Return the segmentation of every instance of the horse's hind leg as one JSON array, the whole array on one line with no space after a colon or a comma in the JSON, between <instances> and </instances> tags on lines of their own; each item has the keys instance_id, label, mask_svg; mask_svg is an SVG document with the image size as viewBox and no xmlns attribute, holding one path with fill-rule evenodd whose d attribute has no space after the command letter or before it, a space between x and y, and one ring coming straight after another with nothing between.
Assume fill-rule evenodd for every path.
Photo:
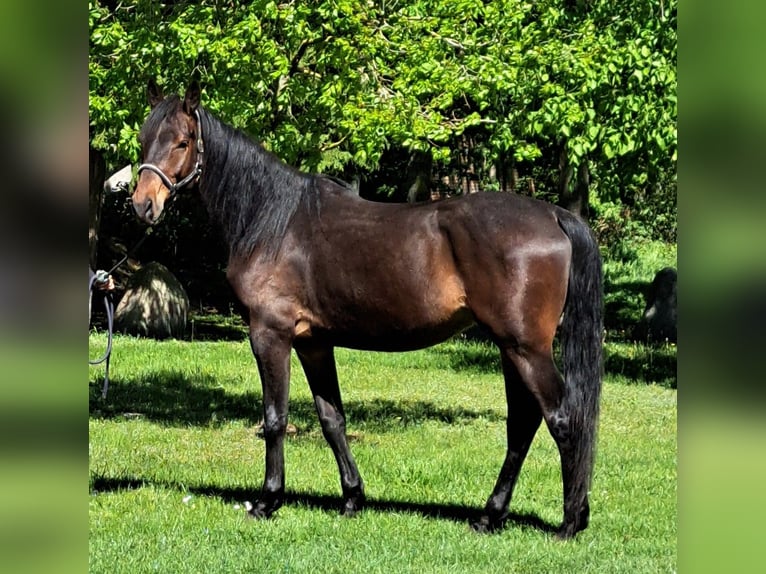
<instances>
[{"instance_id":1,"label":"horse's hind leg","mask_svg":"<svg viewBox=\"0 0 766 574\"><path fill-rule=\"evenodd\" d=\"M323 433L334 454L339 470L344 499L343 515L353 516L362 508L364 501L364 485L349 447L346 435L345 416L338 381L333 349L312 347L311 349L301 348L296 350L311 389Z\"/></svg>"},{"instance_id":2,"label":"horse's hind leg","mask_svg":"<svg viewBox=\"0 0 766 574\"><path fill-rule=\"evenodd\" d=\"M502 361L508 407L507 416L507 453L494 489L487 502L483 513L479 520L471 525L475 530L483 532L490 531L500 526L504 517L523 462L542 419L542 414L538 401L524 383L515 364L511 361L507 352L502 352Z\"/></svg>"},{"instance_id":3,"label":"horse's hind leg","mask_svg":"<svg viewBox=\"0 0 766 574\"><path fill-rule=\"evenodd\" d=\"M556 535L560 538L569 538L587 527L589 519L588 491L590 479L590 453L581 452L581 435L587 431L578 413L578 405L557 369L549 351L534 351L527 349L525 353L516 355L515 362L523 379L538 401L550 433L557 445L560 454L562 470L564 505L564 520Z\"/></svg>"}]
</instances>

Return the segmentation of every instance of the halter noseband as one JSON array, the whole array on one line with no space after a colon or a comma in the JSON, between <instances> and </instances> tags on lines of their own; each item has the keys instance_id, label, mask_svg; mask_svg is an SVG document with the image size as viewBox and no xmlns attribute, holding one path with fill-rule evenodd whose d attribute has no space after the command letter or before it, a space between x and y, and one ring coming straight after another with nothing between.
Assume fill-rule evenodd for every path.
<instances>
[{"instance_id":1,"label":"halter noseband","mask_svg":"<svg viewBox=\"0 0 766 574\"><path fill-rule=\"evenodd\" d=\"M197 123L198 136L196 141L197 151L197 158L194 168L191 173L176 183L171 182L170 178L156 165L149 163L141 164L138 168L137 173L138 175L145 170L151 171L158 175L165 186L169 189L171 199L176 193L176 192L190 184L194 179L202 174L202 164L200 160L201 156L204 152L204 146L202 136L202 128L200 116L198 110L194 110Z\"/></svg>"}]
</instances>

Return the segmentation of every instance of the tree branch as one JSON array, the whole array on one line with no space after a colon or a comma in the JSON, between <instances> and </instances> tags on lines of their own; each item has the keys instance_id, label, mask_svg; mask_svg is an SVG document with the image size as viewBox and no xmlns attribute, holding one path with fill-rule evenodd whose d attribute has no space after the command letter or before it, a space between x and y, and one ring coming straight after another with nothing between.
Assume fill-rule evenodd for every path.
<instances>
[{"instance_id":1,"label":"tree branch","mask_svg":"<svg viewBox=\"0 0 766 574\"><path fill-rule=\"evenodd\" d=\"M274 131L278 125L279 115L279 96L286 86L290 78L301 70L300 63L308 48L320 40L318 39L304 39L301 43L291 59L289 68L287 74L283 74L274 80L272 91L272 115L271 130ZM334 36L330 36L322 41L330 41Z\"/></svg>"},{"instance_id":2,"label":"tree branch","mask_svg":"<svg viewBox=\"0 0 766 574\"><path fill-rule=\"evenodd\" d=\"M320 152L324 152L329 151L338 147L344 143L348 139L349 135L347 132L340 140L326 145L321 146L319 149Z\"/></svg>"}]
</instances>

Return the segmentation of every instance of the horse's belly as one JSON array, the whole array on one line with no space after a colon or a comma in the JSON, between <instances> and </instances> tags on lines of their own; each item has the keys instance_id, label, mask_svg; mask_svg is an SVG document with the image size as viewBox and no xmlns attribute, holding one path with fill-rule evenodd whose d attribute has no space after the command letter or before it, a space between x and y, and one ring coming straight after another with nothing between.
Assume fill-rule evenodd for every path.
<instances>
[{"instance_id":1,"label":"horse's belly","mask_svg":"<svg viewBox=\"0 0 766 574\"><path fill-rule=\"evenodd\" d=\"M415 316L399 321L394 317L370 315L357 317L351 321L345 321L339 324L312 330L311 336L320 338L331 345L361 350L382 351L405 351L421 349L435 345L464 330L474 323L473 314L464 306L449 314L436 320L416 320Z\"/></svg>"},{"instance_id":2,"label":"horse's belly","mask_svg":"<svg viewBox=\"0 0 766 574\"><path fill-rule=\"evenodd\" d=\"M364 350L401 351L420 349L439 343L472 325L475 319L468 302L464 286L451 261L442 251L448 251L444 244L431 242L429 251L419 256L384 265L366 275L341 275L344 281L332 283L316 294L311 315L316 320L309 335L323 337L332 345Z\"/></svg>"}]
</instances>

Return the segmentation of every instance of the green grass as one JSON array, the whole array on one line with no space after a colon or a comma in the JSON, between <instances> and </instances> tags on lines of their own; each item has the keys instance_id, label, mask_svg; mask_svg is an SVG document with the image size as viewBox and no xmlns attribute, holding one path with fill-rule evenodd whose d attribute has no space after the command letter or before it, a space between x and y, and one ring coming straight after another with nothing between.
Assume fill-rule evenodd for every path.
<instances>
[{"instance_id":1,"label":"green grass","mask_svg":"<svg viewBox=\"0 0 766 574\"><path fill-rule=\"evenodd\" d=\"M423 351L400 354L379 354L337 350L338 368L347 411L351 446L365 481L370 504L357 519L340 518L340 487L336 464L322 437L304 376L293 356L290 421L298 431L286 441L288 503L269 522L247 519L244 501L253 501L262 482L264 445L254 430L260 418L261 392L256 367L247 343L232 332L231 340L155 341L116 336L107 401L99 399L102 369L90 367L90 436L89 571L116 573L319 572L674 572L676 568L676 391L671 386L609 371L604 386L597 466L591 495L592 525L571 542L556 542L550 532L561 520L561 476L557 450L546 430L541 427L520 476L506 528L489 536L471 532L467 520L479 512L493 486L504 455L505 400L498 359L490 346L457 340ZM104 348L105 336L91 333L89 341L92 357Z\"/></svg>"}]
</instances>

